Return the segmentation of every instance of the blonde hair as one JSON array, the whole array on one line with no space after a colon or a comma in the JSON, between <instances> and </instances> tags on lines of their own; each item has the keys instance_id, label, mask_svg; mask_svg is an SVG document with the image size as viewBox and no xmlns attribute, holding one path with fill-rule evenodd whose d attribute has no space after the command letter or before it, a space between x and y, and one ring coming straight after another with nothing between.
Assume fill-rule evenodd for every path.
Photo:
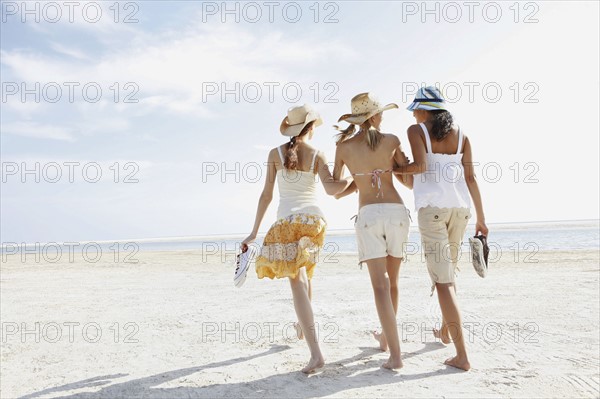
<instances>
[{"instance_id":1,"label":"blonde hair","mask_svg":"<svg viewBox=\"0 0 600 399\"><path fill-rule=\"evenodd\" d=\"M360 131L366 131L366 140L368 145L370 149L374 151L377 147L384 135L380 132L376 128L372 127L370 122L367 120L360 125ZM354 124L350 124L346 129L341 129L337 126L333 127L341 133L336 135L336 145L338 145L349 138L354 134L356 128Z\"/></svg>"}]
</instances>

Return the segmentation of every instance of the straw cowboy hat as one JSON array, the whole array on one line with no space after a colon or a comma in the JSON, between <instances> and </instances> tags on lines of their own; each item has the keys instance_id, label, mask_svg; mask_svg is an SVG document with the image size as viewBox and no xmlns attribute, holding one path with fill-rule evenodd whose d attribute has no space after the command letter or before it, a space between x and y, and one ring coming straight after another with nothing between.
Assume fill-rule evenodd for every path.
<instances>
[{"instance_id":1,"label":"straw cowboy hat","mask_svg":"<svg viewBox=\"0 0 600 399\"><path fill-rule=\"evenodd\" d=\"M429 86L424 88L419 89L414 100L407 108L407 110L411 111L419 109L424 110L430 111L435 110L447 110L447 104L439 89L433 86Z\"/></svg>"},{"instance_id":2,"label":"straw cowboy hat","mask_svg":"<svg viewBox=\"0 0 600 399\"><path fill-rule=\"evenodd\" d=\"M338 122L343 120L349 123L359 125L363 123L371 117L377 114L390 109L398 108L398 104L391 103L384 106L381 106L380 102L370 93L361 93L352 98L351 105L352 113L343 115L339 118Z\"/></svg>"},{"instance_id":3,"label":"straw cowboy hat","mask_svg":"<svg viewBox=\"0 0 600 399\"><path fill-rule=\"evenodd\" d=\"M288 108L287 115L283 120L280 127L281 134L288 137L294 137L300 134L305 126L311 122L315 121L314 127L320 126L323 122L319 114L308 105L304 104L305 105Z\"/></svg>"}]
</instances>

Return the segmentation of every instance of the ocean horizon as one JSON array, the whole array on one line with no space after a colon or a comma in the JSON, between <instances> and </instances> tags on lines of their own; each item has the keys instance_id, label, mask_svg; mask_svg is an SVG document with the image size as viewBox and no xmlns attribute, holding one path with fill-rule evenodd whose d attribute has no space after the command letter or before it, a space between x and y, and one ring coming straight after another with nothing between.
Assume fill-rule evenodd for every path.
<instances>
[{"instance_id":1,"label":"ocean horizon","mask_svg":"<svg viewBox=\"0 0 600 399\"><path fill-rule=\"evenodd\" d=\"M488 223L491 233L488 241L492 250L535 252L561 250L585 250L600 249L600 219L548 221ZM240 243L248 235L240 233L229 234L161 237L147 238L107 240L97 240L31 243L2 242L0 253L6 252L8 248L13 252L17 246L22 252L23 248L34 249L36 244L42 247L59 246L66 250L69 245L82 245L91 244L110 251L115 244L131 245L136 251L171 251L192 250L234 252L239 250ZM357 252L354 229L337 229L327 231L323 252L328 253L351 254ZM420 246L420 237L417 224L413 222L410 226L408 244L414 248ZM467 228L463 245L466 249L469 235L473 233L474 224L470 224ZM259 245L264 237L265 232L260 232L255 242Z\"/></svg>"}]
</instances>

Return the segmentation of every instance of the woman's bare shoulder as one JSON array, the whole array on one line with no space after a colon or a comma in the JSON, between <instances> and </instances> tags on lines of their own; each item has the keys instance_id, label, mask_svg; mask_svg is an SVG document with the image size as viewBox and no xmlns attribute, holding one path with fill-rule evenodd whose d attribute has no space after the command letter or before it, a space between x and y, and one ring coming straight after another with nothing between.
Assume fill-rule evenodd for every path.
<instances>
[{"instance_id":1,"label":"woman's bare shoulder","mask_svg":"<svg viewBox=\"0 0 600 399\"><path fill-rule=\"evenodd\" d=\"M420 134L423 130L420 124L413 124L408 127L407 132L409 134L416 134L414 133Z\"/></svg>"},{"instance_id":2,"label":"woman's bare shoulder","mask_svg":"<svg viewBox=\"0 0 600 399\"><path fill-rule=\"evenodd\" d=\"M400 140L397 135L396 135L392 133L382 133L384 137L384 139L389 141L393 144L396 144L400 142Z\"/></svg>"},{"instance_id":3,"label":"woman's bare shoulder","mask_svg":"<svg viewBox=\"0 0 600 399\"><path fill-rule=\"evenodd\" d=\"M282 152L280 153L284 154L282 146L278 146L273 148L269 151L268 158L268 162L278 162L280 159L279 151L281 150Z\"/></svg>"},{"instance_id":4,"label":"woman's bare shoulder","mask_svg":"<svg viewBox=\"0 0 600 399\"><path fill-rule=\"evenodd\" d=\"M355 136L353 136L337 144L337 149L338 151L342 151L349 147L353 146L357 141L357 137Z\"/></svg>"}]
</instances>

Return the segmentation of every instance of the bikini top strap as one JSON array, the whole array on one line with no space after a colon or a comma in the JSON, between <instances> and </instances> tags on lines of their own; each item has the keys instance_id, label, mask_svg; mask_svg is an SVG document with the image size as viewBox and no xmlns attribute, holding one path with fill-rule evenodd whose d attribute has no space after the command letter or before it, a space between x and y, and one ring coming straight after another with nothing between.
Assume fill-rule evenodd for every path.
<instances>
[{"instance_id":1,"label":"bikini top strap","mask_svg":"<svg viewBox=\"0 0 600 399\"><path fill-rule=\"evenodd\" d=\"M282 168L285 162L281 149L282 148L278 146L277 149L280 157Z\"/></svg>"},{"instance_id":2,"label":"bikini top strap","mask_svg":"<svg viewBox=\"0 0 600 399\"><path fill-rule=\"evenodd\" d=\"M459 140L457 152L456 154L460 154L462 150L463 144L463 134L459 126L458 129L458 140Z\"/></svg>"},{"instance_id":3,"label":"bikini top strap","mask_svg":"<svg viewBox=\"0 0 600 399\"><path fill-rule=\"evenodd\" d=\"M421 128L423 129L426 141L427 152L431 154L432 153L432 149L430 137L426 126L424 123L420 123Z\"/></svg>"},{"instance_id":4,"label":"bikini top strap","mask_svg":"<svg viewBox=\"0 0 600 399\"><path fill-rule=\"evenodd\" d=\"M311 166L309 171L314 171L314 170L316 159L318 152L319 151L315 151L315 152L312 159Z\"/></svg>"}]
</instances>

